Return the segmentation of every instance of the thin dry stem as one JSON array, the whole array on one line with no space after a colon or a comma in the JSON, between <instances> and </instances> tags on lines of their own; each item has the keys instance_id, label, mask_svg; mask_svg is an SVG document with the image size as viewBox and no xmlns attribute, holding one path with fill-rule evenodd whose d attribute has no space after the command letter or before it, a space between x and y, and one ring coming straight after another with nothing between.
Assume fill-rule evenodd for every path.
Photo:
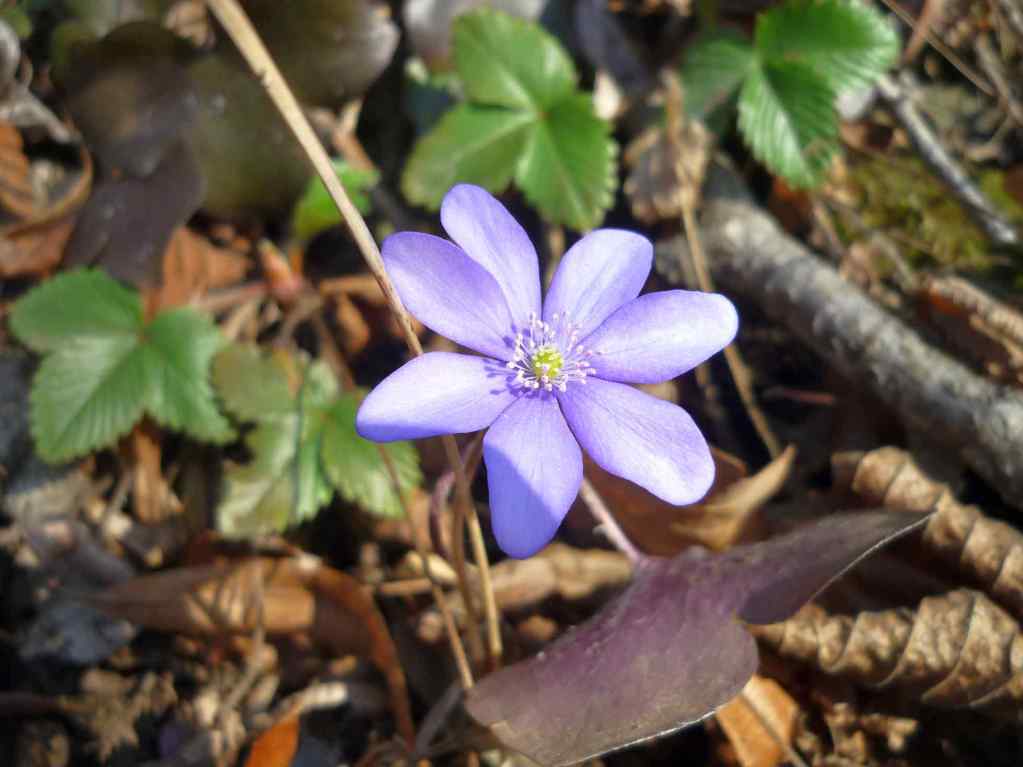
<instances>
[{"instance_id":1,"label":"thin dry stem","mask_svg":"<svg viewBox=\"0 0 1023 767\"><path fill-rule=\"evenodd\" d=\"M345 221L370 271L378 283L391 311L397 320L408 348L416 356L422 355L422 347L397 293L386 272L380 251L365 221L350 200L334 170L328 156L296 99L248 18L236 0L207 0L208 6L223 26L257 76L307 156ZM491 590L489 564L476 511L462 466L457 460L457 446L452 436L442 437L452 470L455 474L458 493L467 510L470 534L484 592L489 645L493 663L500 662L501 642L496 604Z\"/></svg>"},{"instance_id":2,"label":"thin dry stem","mask_svg":"<svg viewBox=\"0 0 1023 767\"><path fill-rule=\"evenodd\" d=\"M789 742L781 734L753 697L744 690L738 695L742 703L748 707L760 724L769 735L784 752L788 760L798 767L809 767L806 762Z\"/></svg>"},{"instance_id":3,"label":"thin dry stem","mask_svg":"<svg viewBox=\"0 0 1023 767\"><path fill-rule=\"evenodd\" d=\"M700 290L713 293L715 289L710 275L695 215L695 207L698 197L694 188L700 181L690 178L684 161L684 147L677 147L676 173L678 177L679 187L678 195L686 237ZM766 417L756 401L751 374L736 346L731 344L723 349L726 362L742 402L753 425L771 458L775 458L781 453L783 448L771 429ZM668 132L672 140L681 135L682 107L681 89L676 79L672 76L668 81L669 94L667 100ZM684 264L679 266L684 271Z\"/></svg>"},{"instance_id":4,"label":"thin dry stem","mask_svg":"<svg viewBox=\"0 0 1023 767\"><path fill-rule=\"evenodd\" d=\"M629 559L630 563L634 566L638 565L645 557L630 541L621 528L599 494L589 481L584 476L580 489L580 498L597 520L603 533L616 548Z\"/></svg>"}]
</instances>

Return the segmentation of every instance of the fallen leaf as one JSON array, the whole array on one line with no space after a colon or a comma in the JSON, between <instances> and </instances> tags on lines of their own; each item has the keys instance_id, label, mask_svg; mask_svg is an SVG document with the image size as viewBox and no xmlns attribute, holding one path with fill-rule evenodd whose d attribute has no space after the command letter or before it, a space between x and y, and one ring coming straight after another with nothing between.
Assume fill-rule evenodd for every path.
<instances>
[{"instance_id":1,"label":"fallen leaf","mask_svg":"<svg viewBox=\"0 0 1023 767\"><path fill-rule=\"evenodd\" d=\"M925 704L942 708L974 708L995 716L1018 721L1023 700L1023 636L1018 622L980 592L962 589L923 599L915 611L904 608L848 615L833 615L816 605L808 605L785 622L755 628L756 636L781 655L812 664L828 674L839 675L872 688L900 690Z\"/></svg>"},{"instance_id":2,"label":"fallen leaf","mask_svg":"<svg viewBox=\"0 0 1023 767\"><path fill-rule=\"evenodd\" d=\"M738 542L755 538L759 528L758 511L784 484L789 474L796 451L790 447L754 476L746 477L745 465L721 450L713 449L716 471L714 484L705 499L698 503L682 507L666 503L639 487L607 473L591 462L586 462L586 475L606 501L628 537L645 553L660 556L670 556L693 544L701 545L716 551L723 550Z\"/></svg>"},{"instance_id":3,"label":"fallen leaf","mask_svg":"<svg viewBox=\"0 0 1023 767\"><path fill-rule=\"evenodd\" d=\"M37 199L31 184L29 162L24 152L23 140L19 131L8 122L0 122L0 204L18 218L29 219L34 218L37 211Z\"/></svg>"},{"instance_id":4,"label":"fallen leaf","mask_svg":"<svg viewBox=\"0 0 1023 767\"><path fill-rule=\"evenodd\" d=\"M150 422L145 421L136 425L130 434L129 449L131 456L133 480L132 484L133 506L136 517L142 522L148 524L155 524L165 520L168 516L182 512L182 505L175 496L163 475L161 463L161 447L159 430Z\"/></svg>"},{"instance_id":5,"label":"fallen leaf","mask_svg":"<svg viewBox=\"0 0 1023 767\"><path fill-rule=\"evenodd\" d=\"M640 564L632 584L586 623L573 629L532 658L507 667L484 678L468 692L466 706L470 714L508 746L547 766L570 764L696 723L737 695L757 668L756 643L736 618L755 623L783 621L832 580L877 547L918 526L923 521L895 513L833 515L784 536L713 555L693 548L671 559L648 559Z\"/></svg>"},{"instance_id":6,"label":"fallen leaf","mask_svg":"<svg viewBox=\"0 0 1023 767\"><path fill-rule=\"evenodd\" d=\"M210 290L230 286L241 280L250 268L251 260L243 254L226 248L214 246L210 241L183 226L176 229L163 255L162 280L154 303L158 309L185 305Z\"/></svg>"},{"instance_id":7,"label":"fallen leaf","mask_svg":"<svg viewBox=\"0 0 1023 767\"><path fill-rule=\"evenodd\" d=\"M741 767L776 767L787 760L788 752L795 730L799 709L792 697L774 680L754 674L740 695L715 712L717 720L734 749Z\"/></svg>"},{"instance_id":8,"label":"fallen leaf","mask_svg":"<svg viewBox=\"0 0 1023 767\"><path fill-rule=\"evenodd\" d=\"M291 716L282 720L261 734L253 743L245 763L245 767L290 767L298 747L300 731L300 719L296 716Z\"/></svg>"},{"instance_id":9,"label":"fallen leaf","mask_svg":"<svg viewBox=\"0 0 1023 767\"><path fill-rule=\"evenodd\" d=\"M286 558L250 557L239 560L178 568L129 580L90 597L89 601L107 614L159 631L214 637L251 633L261 626L269 635L305 633L336 655L355 654L371 659L387 680L395 716L402 735L411 741L413 731L404 676L388 626L361 584L347 574L326 566L311 557Z\"/></svg>"},{"instance_id":10,"label":"fallen leaf","mask_svg":"<svg viewBox=\"0 0 1023 767\"><path fill-rule=\"evenodd\" d=\"M928 477L908 453L898 448L886 447L866 453L846 453L835 456L833 464L836 487L851 490L869 504L912 513L933 512L921 535L921 544L940 562L966 576L971 583L981 586L997 601L1012 611L1018 619L1023 620L1023 534L1013 526L987 517L978 507L964 505L955 498L947 486Z\"/></svg>"}]
</instances>

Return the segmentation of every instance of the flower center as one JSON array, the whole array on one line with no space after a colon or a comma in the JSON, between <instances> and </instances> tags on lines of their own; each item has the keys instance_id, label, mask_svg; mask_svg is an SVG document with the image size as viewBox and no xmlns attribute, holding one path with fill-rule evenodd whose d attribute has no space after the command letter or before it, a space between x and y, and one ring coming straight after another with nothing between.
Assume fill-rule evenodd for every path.
<instances>
[{"instance_id":1,"label":"flower center","mask_svg":"<svg viewBox=\"0 0 1023 767\"><path fill-rule=\"evenodd\" d=\"M534 377L541 378L545 376L555 380L561 373L564 363L563 357L556 347L549 345L545 345L536 350L532 355L531 360L531 366Z\"/></svg>"},{"instance_id":2,"label":"flower center","mask_svg":"<svg viewBox=\"0 0 1023 767\"><path fill-rule=\"evenodd\" d=\"M566 391L569 382L574 381L584 384L587 377L595 372L588 359L595 353L578 342L579 326L570 322L567 316L555 314L549 323L541 320L533 313L526 330L516 334L514 356L507 364L507 368L515 374L510 384L527 390Z\"/></svg>"}]
</instances>

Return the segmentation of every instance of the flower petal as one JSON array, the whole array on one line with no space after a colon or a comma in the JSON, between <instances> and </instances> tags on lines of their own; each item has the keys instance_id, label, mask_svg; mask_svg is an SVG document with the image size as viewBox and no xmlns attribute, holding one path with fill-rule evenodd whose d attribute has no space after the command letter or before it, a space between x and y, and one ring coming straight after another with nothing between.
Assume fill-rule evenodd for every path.
<instances>
[{"instance_id":1,"label":"flower petal","mask_svg":"<svg viewBox=\"0 0 1023 767\"><path fill-rule=\"evenodd\" d=\"M383 242L382 253L387 270L404 304L412 314L432 330L460 344L487 355L506 360L510 358L512 350L513 323L500 288L495 280L487 271L455 245L437 236L413 232L402 232L390 236Z\"/></svg>"},{"instance_id":2,"label":"flower petal","mask_svg":"<svg viewBox=\"0 0 1023 767\"><path fill-rule=\"evenodd\" d=\"M379 442L428 437L441 434L470 432L486 428L517 398L506 384L507 371L502 363L487 358L444 352L432 352L413 359L390 375L371 391L361 404L356 417L356 429L363 438Z\"/></svg>"},{"instance_id":3,"label":"flower petal","mask_svg":"<svg viewBox=\"0 0 1023 767\"><path fill-rule=\"evenodd\" d=\"M553 279L544 304L543 319L551 323L554 314L568 315L570 321L578 325L580 337L584 337L593 331L615 310L638 295L648 276L652 265L653 251L650 241L635 232L612 229L598 229L584 236L566 252Z\"/></svg>"},{"instance_id":4,"label":"flower petal","mask_svg":"<svg viewBox=\"0 0 1023 767\"><path fill-rule=\"evenodd\" d=\"M483 446L487 470L492 523L496 539L502 550L512 557L525 558L537 552L551 540L577 494L582 480L582 460L580 448L568 427L555 397L544 394L522 396L496 420L485 436Z\"/></svg>"},{"instance_id":5,"label":"flower petal","mask_svg":"<svg viewBox=\"0 0 1023 767\"><path fill-rule=\"evenodd\" d=\"M693 368L722 349L734 339L738 325L738 316L732 303L722 295L692 291L674 290L644 295L625 304L603 322L583 343L595 353L589 360L598 377L607 380L640 383L657 383L671 379Z\"/></svg>"},{"instance_id":6,"label":"flower petal","mask_svg":"<svg viewBox=\"0 0 1023 767\"><path fill-rule=\"evenodd\" d=\"M502 290L513 318L519 329L526 327L531 313L539 315L541 306L539 268L536 251L526 232L499 201L483 188L467 184L460 184L453 187L444 197L441 208L441 221L448 235L473 259L493 276Z\"/></svg>"},{"instance_id":7,"label":"flower petal","mask_svg":"<svg viewBox=\"0 0 1023 767\"><path fill-rule=\"evenodd\" d=\"M626 385L590 378L583 384L571 385L558 397L565 417L578 441L595 462L607 471L636 483L669 503L680 505L692 503L703 497L713 482L714 466L707 443L690 416L681 408Z\"/></svg>"}]
</instances>

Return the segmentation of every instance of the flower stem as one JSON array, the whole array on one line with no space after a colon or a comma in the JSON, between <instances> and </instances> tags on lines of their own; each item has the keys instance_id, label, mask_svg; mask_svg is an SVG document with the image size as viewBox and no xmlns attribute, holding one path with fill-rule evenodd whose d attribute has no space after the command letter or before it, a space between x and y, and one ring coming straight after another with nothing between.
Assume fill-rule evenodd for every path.
<instances>
[{"instance_id":1,"label":"flower stem","mask_svg":"<svg viewBox=\"0 0 1023 767\"><path fill-rule=\"evenodd\" d=\"M608 538L612 545L628 558L634 568L646 559L646 555L639 551L628 538L592 484L584 476L580 490L580 497L597 521L603 534Z\"/></svg>"},{"instance_id":2,"label":"flower stem","mask_svg":"<svg viewBox=\"0 0 1023 767\"><path fill-rule=\"evenodd\" d=\"M380 251L364 219L352 203L333 168L330 159L293 94L249 19L236 0L207 0L208 6L227 32L260 81L302 148L344 219L370 271L378 283L392 313L397 320L409 350L417 357L423 353L421 344L413 329L411 320L386 272ZM502 650L497 609L492 589L489 564L475 507L453 437L449 435L442 438L451 468L455 474L457 494L467 510L470 534L483 589L491 660L494 665L498 664Z\"/></svg>"}]
</instances>

